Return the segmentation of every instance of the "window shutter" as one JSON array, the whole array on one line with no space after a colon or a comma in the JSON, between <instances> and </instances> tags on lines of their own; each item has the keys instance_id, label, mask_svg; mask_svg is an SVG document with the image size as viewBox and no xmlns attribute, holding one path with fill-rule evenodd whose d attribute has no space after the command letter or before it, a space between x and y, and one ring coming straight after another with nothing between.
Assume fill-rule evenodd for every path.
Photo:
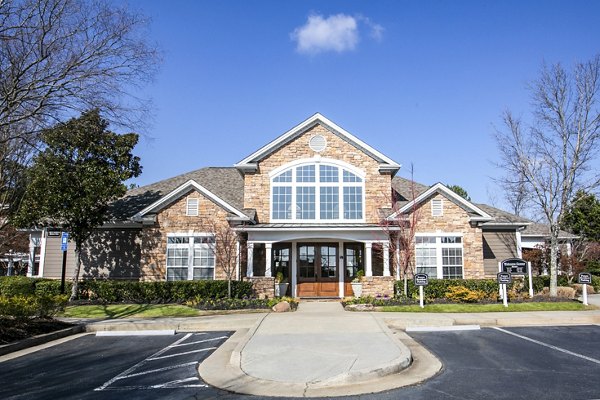
<instances>
[{"instance_id":1,"label":"window shutter","mask_svg":"<svg viewBox=\"0 0 600 400\"><path fill-rule=\"evenodd\" d=\"M187 204L186 215L189 216L198 216L199 200L196 198L191 198L187 199Z\"/></svg>"},{"instance_id":2,"label":"window shutter","mask_svg":"<svg viewBox=\"0 0 600 400\"><path fill-rule=\"evenodd\" d=\"M442 216L443 214L443 204L442 199L433 199L431 203L432 216Z\"/></svg>"}]
</instances>

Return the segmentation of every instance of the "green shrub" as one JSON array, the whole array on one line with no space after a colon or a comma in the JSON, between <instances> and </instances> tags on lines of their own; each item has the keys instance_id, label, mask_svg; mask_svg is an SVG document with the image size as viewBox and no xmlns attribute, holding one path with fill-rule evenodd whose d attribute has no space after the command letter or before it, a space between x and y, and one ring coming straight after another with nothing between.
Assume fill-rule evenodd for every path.
<instances>
[{"instance_id":1,"label":"green shrub","mask_svg":"<svg viewBox=\"0 0 600 400\"><path fill-rule=\"evenodd\" d=\"M449 300L454 302L465 303L472 303L480 301L486 298L486 293L481 290L472 290L462 286L451 286L445 294L445 298Z\"/></svg>"},{"instance_id":2,"label":"green shrub","mask_svg":"<svg viewBox=\"0 0 600 400\"><path fill-rule=\"evenodd\" d=\"M460 286L473 291L480 291L484 293L485 297L494 298L498 293L498 282L494 279L464 279L460 280L440 279L430 279L428 285L424 287L424 295L426 299L442 299L451 287ZM418 287L414 285L414 281L410 280L408 282L408 292L405 297L413 298L417 298L419 294ZM403 281L395 281L396 292L403 296Z\"/></svg>"},{"instance_id":3,"label":"green shrub","mask_svg":"<svg viewBox=\"0 0 600 400\"><path fill-rule=\"evenodd\" d=\"M226 298L200 298L200 297L188 302L188 305L203 310L228 310L251 309L263 309L267 310L270 309L281 301L288 301L292 309L297 309L297 302L293 299L288 297L268 299L242 299L234 298L230 299Z\"/></svg>"},{"instance_id":4,"label":"green shrub","mask_svg":"<svg viewBox=\"0 0 600 400\"><path fill-rule=\"evenodd\" d=\"M128 281L96 280L83 280L79 285L77 299L97 301L111 303L123 302L144 303L162 303L185 302L195 298L218 299L227 297L227 281L218 280L212 281L168 281L150 282ZM232 298L250 297L252 293L252 282L240 281L232 281Z\"/></svg>"},{"instance_id":5,"label":"green shrub","mask_svg":"<svg viewBox=\"0 0 600 400\"><path fill-rule=\"evenodd\" d=\"M22 295L20 296L34 295L36 283L41 279L21 276L4 276L0 278L0 296L15 296Z\"/></svg>"},{"instance_id":6,"label":"green shrub","mask_svg":"<svg viewBox=\"0 0 600 400\"><path fill-rule=\"evenodd\" d=\"M41 279L36 282L35 287L35 295L60 295L61 281L59 280L51 280ZM65 285L65 294L70 294L71 290L72 282L66 280Z\"/></svg>"},{"instance_id":7,"label":"green shrub","mask_svg":"<svg viewBox=\"0 0 600 400\"><path fill-rule=\"evenodd\" d=\"M53 317L58 312L63 310L68 300L68 296L64 295L35 295L25 296L20 295L16 296L0 296L0 315L12 317L16 319L24 319L36 317L45 318Z\"/></svg>"}]
</instances>

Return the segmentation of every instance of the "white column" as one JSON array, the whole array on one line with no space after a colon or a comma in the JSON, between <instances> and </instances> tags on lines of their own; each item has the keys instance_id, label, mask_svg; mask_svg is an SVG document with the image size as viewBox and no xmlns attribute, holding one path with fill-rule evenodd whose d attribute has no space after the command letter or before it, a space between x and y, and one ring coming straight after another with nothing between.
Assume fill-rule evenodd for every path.
<instances>
[{"instance_id":1,"label":"white column","mask_svg":"<svg viewBox=\"0 0 600 400\"><path fill-rule=\"evenodd\" d=\"M517 248L517 256L518 258L522 258L522 242L521 233L522 232L518 231L516 233L516 238L517 244L516 242Z\"/></svg>"},{"instance_id":2,"label":"white column","mask_svg":"<svg viewBox=\"0 0 600 400\"><path fill-rule=\"evenodd\" d=\"M254 243L252 242L248 242L247 245L247 267L246 276L249 277L253 277L253 257Z\"/></svg>"},{"instance_id":3,"label":"white column","mask_svg":"<svg viewBox=\"0 0 600 400\"><path fill-rule=\"evenodd\" d=\"M368 277L372 277L372 243L370 242L366 242L365 245L365 276Z\"/></svg>"},{"instance_id":4,"label":"white column","mask_svg":"<svg viewBox=\"0 0 600 400\"><path fill-rule=\"evenodd\" d=\"M296 297L297 295L297 244L296 242L292 242L291 257L291 291L290 293L292 297Z\"/></svg>"},{"instance_id":5,"label":"white column","mask_svg":"<svg viewBox=\"0 0 600 400\"><path fill-rule=\"evenodd\" d=\"M241 256L240 249L240 242L238 239L236 242L236 280L241 280L240 260L240 254Z\"/></svg>"},{"instance_id":6,"label":"white column","mask_svg":"<svg viewBox=\"0 0 600 400\"><path fill-rule=\"evenodd\" d=\"M27 275L29 277L33 276L33 271L35 260L35 242L33 237L32 235L34 234L30 234L29 251Z\"/></svg>"},{"instance_id":7,"label":"white column","mask_svg":"<svg viewBox=\"0 0 600 400\"><path fill-rule=\"evenodd\" d=\"M383 247L383 276L391 276L390 272L389 253L389 242L384 242L382 243Z\"/></svg>"},{"instance_id":8,"label":"white column","mask_svg":"<svg viewBox=\"0 0 600 400\"><path fill-rule=\"evenodd\" d=\"M398 236L396 239L395 257L396 261L396 280L400 280L400 254L400 240Z\"/></svg>"},{"instance_id":9,"label":"white column","mask_svg":"<svg viewBox=\"0 0 600 400\"><path fill-rule=\"evenodd\" d=\"M345 261L344 246L344 242L340 241L338 245L338 261L337 259L338 264L339 278L339 295L342 299L345 295L344 285L345 277Z\"/></svg>"},{"instance_id":10,"label":"white column","mask_svg":"<svg viewBox=\"0 0 600 400\"><path fill-rule=\"evenodd\" d=\"M265 277L271 277L272 275L271 264L272 266L272 243L265 243Z\"/></svg>"}]
</instances>

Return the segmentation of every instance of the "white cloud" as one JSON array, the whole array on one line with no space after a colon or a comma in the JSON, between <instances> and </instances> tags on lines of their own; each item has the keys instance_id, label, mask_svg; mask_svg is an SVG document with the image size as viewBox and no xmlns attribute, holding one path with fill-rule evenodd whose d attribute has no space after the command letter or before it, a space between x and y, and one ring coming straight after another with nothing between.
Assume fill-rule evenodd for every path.
<instances>
[{"instance_id":1,"label":"white cloud","mask_svg":"<svg viewBox=\"0 0 600 400\"><path fill-rule=\"evenodd\" d=\"M357 18L343 14L338 14L324 18L320 15L310 15L306 24L300 27L295 29L291 36L297 43L297 51L301 53L312 54L316 54L321 52L334 51L339 53L354 50L359 40L358 23Z\"/></svg>"}]
</instances>

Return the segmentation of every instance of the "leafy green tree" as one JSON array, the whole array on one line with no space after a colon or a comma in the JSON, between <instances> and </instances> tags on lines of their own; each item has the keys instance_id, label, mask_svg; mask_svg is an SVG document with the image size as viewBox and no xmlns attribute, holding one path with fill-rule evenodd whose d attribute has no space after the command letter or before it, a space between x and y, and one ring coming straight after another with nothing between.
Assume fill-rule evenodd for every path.
<instances>
[{"instance_id":1,"label":"leafy green tree","mask_svg":"<svg viewBox=\"0 0 600 400\"><path fill-rule=\"evenodd\" d=\"M579 190L568 207L563 218L562 225L563 228L569 230L578 235L580 235L585 239L591 241L600 241L600 200L594 194Z\"/></svg>"},{"instance_id":2,"label":"leafy green tree","mask_svg":"<svg viewBox=\"0 0 600 400\"><path fill-rule=\"evenodd\" d=\"M468 193L465 189L458 185L446 185L448 188L454 192L468 201L471 201L471 199Z\"/></svg>"},{"instance_id":3,"label":"leafy green tree","mask_svg":"<svg viewBox=\"0 0 600 400\"><path fill-rule=\"evenodd\" d=\"M77 258L73 279L71 299L76 296L81 262L80 256L82 245L89 237L94 229L102 225L108 218L106 211L110 202L124 195L126 191L125 180L139 176L141 169L139 158L131 154L138 141L138 135L134 133L120 135L107 130L108 122L102 119L97 109L83 113L79 118L74 118L42 132L42 139L46 148L34 157L32 165L27 172L27 184L24 197L14 222L21 226L60 226L70 234L70 238L74 241Z\"/></svg>"}]
</instances>

